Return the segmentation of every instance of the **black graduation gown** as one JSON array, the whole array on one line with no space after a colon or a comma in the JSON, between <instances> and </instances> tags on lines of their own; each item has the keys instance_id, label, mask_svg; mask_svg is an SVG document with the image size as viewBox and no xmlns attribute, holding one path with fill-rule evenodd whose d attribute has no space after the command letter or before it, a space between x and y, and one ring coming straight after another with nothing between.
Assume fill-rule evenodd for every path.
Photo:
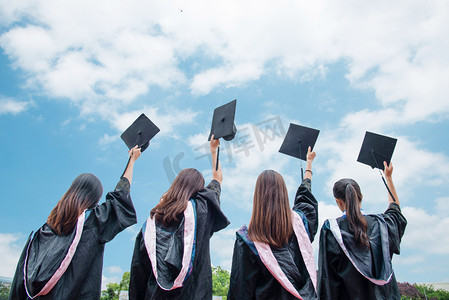
<instances>
[{"instance_id":1,"label":"black graduation gown","mask_svg":"<svg viewBox=\"0 0 449 300\"><path fill-rule=\"evenodd\" d=\"M250 247L251 242L244 241L239 230L235 243L233 256L229 291L228 296L228 300L261 299L298 299L284 288L274 276L269 271L259 257ZM270 247L279 265L289 280L300 294L303 299L318 299L305 264L295 235L292 236L288 243L281 248ZM311 242L313 241L318 228L318 205L317 201L311 192L311 183L310 179L305 179L297 190L293 210L300 212L307 226L305 226Z\"/></svg>"},{"instance_id":2,"label":"black graduation gown","mask_svg":"<svg viewBox=\"0 0 449 300\"><path fill-rule=\"evenodd\" d=\"M130 185L128 179L122 178L117 185L114 191L107 194L105 202L87 211L82 234L76 250L66 271L48 294L34 298L41 300L56 300L75 299L96 300L100 299L104 248L106 242L110 241L121 231L137 222L135 210L130 195ZM75 230L67 236L57 236L48 225L44 224L34 236L30 236L31 242L29 249L27 275L28 289L33 297L37 294L53 275L67 253L75 235ZM27 242L19 260L11 288L9 299L14 300L30 299L26 293L24 283L24 264L28 243Z\"/></svg>"},{"instance_id":3,"label":"black graduation gown","mask_svg":"<svg viewBox=\"0 0 449 300\"><path fill-rule=\"evenodd\" d=\"M143 230L146 224L136 237L135 247L131 265L129 300L156 299L212 299L212 277L210 253L210 239L214 233L224 228L230 223L221 210L219 197L221 190L220 185L217 180L212 180L207 187L196 193L192 198L195 202L196 222L195 252L190 276L184 282L183 286L169 291L163 290L157 283L152 269L152 265L146 248ZM176 267L181 264L183 252L183 236L180 234L173 247L160 242L168 238L173 233L177 234L184 225L184 216L180 215L179 221L168 227L156 222L157 267L159 279L170 281L178 275L180 269ZM169 251L175 248L177 251Z\"/></svg>"},{"instance_id":4,"label":"black graduation gown","mask_svg":"<svg viewBox=\"0 0 449 300\"><path fill-rule=\"evenodd\" d=\"M355 242L354 236L349 229L346 217L341 217L336 220L340 229L343 241L348 252L360 271L370 278L387 280L391 277L390 281L383 285L375 284L362 275L344 253L330 229L330 222L326 220L321 230L319 252L319 267L318 290L320 299L401 299L397 284L391 264L393 253L400 254L400 242L405 230L407 222L399 207L396 203L391 203L384 214L376 215L366 215L368 226L367 232L370 237L370 248L360 248Z\"/></svg>"}]
</instances>

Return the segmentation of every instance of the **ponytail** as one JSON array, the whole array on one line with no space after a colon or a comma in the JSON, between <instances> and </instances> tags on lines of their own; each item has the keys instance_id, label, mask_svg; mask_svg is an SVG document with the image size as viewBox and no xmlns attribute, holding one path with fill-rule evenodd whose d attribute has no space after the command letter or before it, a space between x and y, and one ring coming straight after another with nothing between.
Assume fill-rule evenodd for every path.
<instances>
[{"instance_id":1,"label":"ponytail","mask_svg":"<svg viewBox=\"0 0 449 300\"><path fill-rule=\"evenodd\" d=\"M333 189L334 197L343 200L346 204L346 215L348 220L349 228L354 232L354 236L356 241L359 246L364 247L369 247L369 238L367 234L367 223L366 219L362 214L360 210L360 205L362 198L362 196L359 185L352 179L341 179L335 183Z\"/></svg>"}]
</instances>

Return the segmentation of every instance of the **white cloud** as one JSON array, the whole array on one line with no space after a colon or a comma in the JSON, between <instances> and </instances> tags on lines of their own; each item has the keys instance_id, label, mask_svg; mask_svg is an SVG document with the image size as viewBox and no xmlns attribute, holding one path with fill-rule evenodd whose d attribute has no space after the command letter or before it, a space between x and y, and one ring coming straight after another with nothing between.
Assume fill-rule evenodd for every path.
<instances>
[{"instance_id":1,"label":"white cloud","mask_svg":"<svg viewBox=\"0 0 449 300\"><path fill-rule=\"evenodd\" d=\"M154 106L143 106L141 109L122 113L112 113L109 111L102 111L102 113L105 118L109 118L110 122L114 125L119 132L123 132L141 113L145 113L148 118L160 128L160 135L168 135L171 137L179 138L173 130L176 126L188 124L193 122L198 113L189 109L184 111L171 107L165 111L164 111Z\"/></svg>"},{"instance_id":2,"label":"white cloud","mask_svg":"<svg viewBox=\"0 0 449 300\"><path fill-rule=\"evenodd\" d=\"M426 261L426 257L423 255L412 255L408 256L400 255L398 256L394 256L394 265L398 265L417 266L425 262Z\"/></svg>"},{"instance_id":3,"label":"white cloud","mask_svg":"<svg viewBox=\"0 0 449 300\"><path fill-rule=\"evenodd\" d=\"M100 138L99 143L99 145L104 146L102 147L107 146L113 143L119 139L118 135L110 136L112 135L104 134L102 138Z\"/></svg>"},{"instance_id":4,"label":"white cloud","mask_svg":"<svg viewBox=\"0 0 449 300\"><path fill-rule=\"evenodd\" d=\"M9 114L16 115L28 109L32 104L32 102L17 101L13 99L1 97L0 95L0 115L7 114Z\"/></svg>"},{"instance_id":5,"label":"white cloud","mask_svg":"<svg viewBox=\"0 0 449 300\"><path fill-rule=\"evenodd\" d=\"M234 245L236 237L236 231L240 228L227 228L218 232L213 235L210 242L211 252L213 256L217 258L219 264L222 268L227 270L231 270Z\"/></svg>"},{"instance_id":6,"label":"white cloud","mask_svg":"<svg viewBox=\"0 0 449 300\"><path fill-rule=\"evenodd\" d=\"M123 269L119 266L110 266L106 268L106 272L109 274L117 274L122 275L124 273Z\"/></svg>"},{"instance_id":7,"label":"white cloud","mask_svg":"<svg viewBox=\"0 0 449 300\"><path fill-rule=\"evenodd\" d=\"M432 215L428 213L423 209L414 207L405 206L402 209L404 215L407 219L408 223L404 237L402 241L401 246L411 249L418 249L424 253L431 254L449 254L449 236L447 233L447 229L449 225L449 216L444 216Z\"/></svg>"},{"instance_id":8,"label":"white cloud","mask_svg":"<svg viewBox=\"0 0 449 300\"><path fill-rule=\"evenodd\" d=\"M449 197L440 197L435 200L436 204L436 211L439 216L449 216Z\"/></svg>"},{"instance_id":9,"label":"white cloud","mask_svg":"<svg viewBox=\"0 0 449 300\"><path fill-rule=\"evenodd\" d=\"M142 227L142 225L135 224L131 226L126 228L125 231L125 232L129 234L129 236L130 240L134 243L136 239L136 237L140 231ZM144 217L147 218L147 216Z\"/></svg>"},{"instance_id":10,"label":"white cloud","mask_svg":"<svg viewBox=\"0 0 449 300\"><path fill-rule=\"evenodd\" d=\"M326 186L326 191L331 198L333 183L342 178L352 178L358 182L364 195L363 204L374 210L385 210L388 204L387 199L387 192L383 184L378 171L356 161L366 131L371 131L395 137L398 139L392 160L394 166L393 179L400 200L402 204L410 205L417 186L438 187L446 186L449 182L449 157L441 153L436 153L422 148L421 144L411 141L409 137L396 135L391 129L390 123L376 123L376 125L368 119L361 117L352 118L360 113L349 114L336 129L325 131L319 138L319 148L316 153L325 161L325 169L328 176ZM424 168L418 162L424 162L432 168ZM422 178L428 179L423 182ZM352 119L350 123L346 121Z\"/></svg>"},{"instance_id":11,"label":"white cloud","mask_svg":"<svg viewBox=\"0 0 449 300\"><path fill-rule=\"evenodd\" d=\"M14 62L14 66L25 71L32 83L45 89L50 96L69 98L77 103L92 102L98 103L99 99L126 104L151 91L152 85L166 89L189 85L193 94L205 94L218 87L240 86L269 72L307 80L326 74L326 64L344 59L348 66L347 77L354 87L374 90L383 107L393 109L406 121L428 120L429 116L448 113L449 105L446 96L449 92L445 79L449 75L448 3L439 1L402 1L391 3L386 1L358 3L350 0L303 2L238 1L212 2L198 0L185 3L180 1L159 3L136 0L125 3L113 1L106 6L86 1L73 1L60 3L56 1L36 2L17 1L13 4L7 1L0 2L4 25L20 22L21 26L9 26L0 38L0 44L6 53ZM193 65L191 81L180 68L180 63L192 58L200 62Z\"/></svg>"},{"instance_id":12,"label":"white cloud","mask_svg":"<svg viewBox=\"0 0 449 300\"><path fill-rule=\"evenodd\" d=\"M20 240L19 235L15 234L4 233L0 233L0 257L2 258L0 261L0 276L3 276L12 278L14 275L19 258L24 246L18 243Z\"/></svg>"},{"instance_id":13,"label":"white cloud","mask_svg":"<svg viewBox=\"0 0 449 300\"><path fill-rule=\"evenodd\" d=\"M107 288L107 284L112 283L120 283L121 277L117 276L108 276L102 275L101 290L106 290Z\"/></svg>"}]
</instances>

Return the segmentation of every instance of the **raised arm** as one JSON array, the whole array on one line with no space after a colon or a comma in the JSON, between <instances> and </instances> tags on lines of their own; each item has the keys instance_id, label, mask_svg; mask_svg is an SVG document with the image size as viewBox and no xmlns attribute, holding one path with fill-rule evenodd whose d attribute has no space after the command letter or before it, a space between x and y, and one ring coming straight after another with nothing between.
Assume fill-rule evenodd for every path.
<instances>
[{"instance_id":1,"label":"raised arm","mask_svg":"<svg viewBox=\"0 0 449 300\"><path fill-rule=\"evenodd\" d=\"M141 153L140 148L136 148L138 147L137 145L128 151L130 157L129 162L125 171L123 175L123 177L127 178L131 185L133 173L133 169L135 161L140 157Z\"/></svg>"},{"instance_id":2,"label":"raised arm","mask_svg":"<svg viewBox=\"0 0 449 300\"><path fill-rule=\"evenodd\" d=\"M293 210L300 211L304 214L307 219L308 223L308 229L310 240L313 241L318 229L318 203L311 191L312 165L313 161L317 154L311 150L310 146L306 157L307 161L306 169L304 179L296 192Z\"/></svg>"},{"instance_id":3,"label":"raised arm","mask_svg":"<svg viewBox=\"0 0 449 300\"><path fill-rule=\"evenodd\" d=\"M114 191L107 193L105 202L95 207L93 214L97 220L95 222L98 232L97 236L102 243L110 242L116 235L127 227L137 223L136 212L130 196L130 187L132 179L134 162L139 158L141 153L139 148L136 146L129 151L129 160L126 169L118 183Z\"/></svg>"},{"instance_id":4,"label":"raised arm","mask_svg":"<svg viewBox=\"0 0 449 300\"><path fill-rule=\"evenodd\" d=\"M212 135L210 143L210 149L212 157L212 173L213 179L217 180L220 184L221 185L223 179L221 165L220 160L218 163L218 170L216 169L217 155L217 150L219 146L219 140L214 139L214 135Z\"/></svg>"},{"instance_id":5,"label":"raised arm","mask_svg":"<svg viewBox=\"0 0 449 300\"><path fill-rule=\"evenodd\" d=\"M390 163L389 167L385 161L384 162L384 172L387 184L396 202L394 202L393 198L391 196L389 192L388 195L388 199L389 203L396 203L398 205L400 205L399 199L394 185L392 177L393 169L393 165L390 161Z\"/></svg>"},{"instance_id":6,"label":"raised arm","mask_svg":"<svg viewBox=\"0 0 449 300\"><path fill-rule=\"evenodd\" d=\"M315 157L316 157L316 153L313 151L311 151L311 147L309 145L306 158L307 160L306 164L306 168L304 176L304 179L309 179L311 180L313 174L312 171L312 163Z\"/></svg>"}]
</instances>

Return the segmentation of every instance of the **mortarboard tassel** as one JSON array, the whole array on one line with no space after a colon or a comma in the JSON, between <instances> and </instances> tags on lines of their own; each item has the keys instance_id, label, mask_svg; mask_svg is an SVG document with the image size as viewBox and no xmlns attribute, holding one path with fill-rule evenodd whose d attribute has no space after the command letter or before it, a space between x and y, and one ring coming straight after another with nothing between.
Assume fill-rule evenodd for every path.
<instances>
[{"instance_id":1,"label":"mortarboard tassel","mask_svg":"<svg viewBox=\"0 0 449 300\"><path fill-rule=\"evenodd\" d=\"M218 146L217 149L217 153L216 168L216 172L218 170L219 158L220 146Z\"/></svg>"}]
</instances>

